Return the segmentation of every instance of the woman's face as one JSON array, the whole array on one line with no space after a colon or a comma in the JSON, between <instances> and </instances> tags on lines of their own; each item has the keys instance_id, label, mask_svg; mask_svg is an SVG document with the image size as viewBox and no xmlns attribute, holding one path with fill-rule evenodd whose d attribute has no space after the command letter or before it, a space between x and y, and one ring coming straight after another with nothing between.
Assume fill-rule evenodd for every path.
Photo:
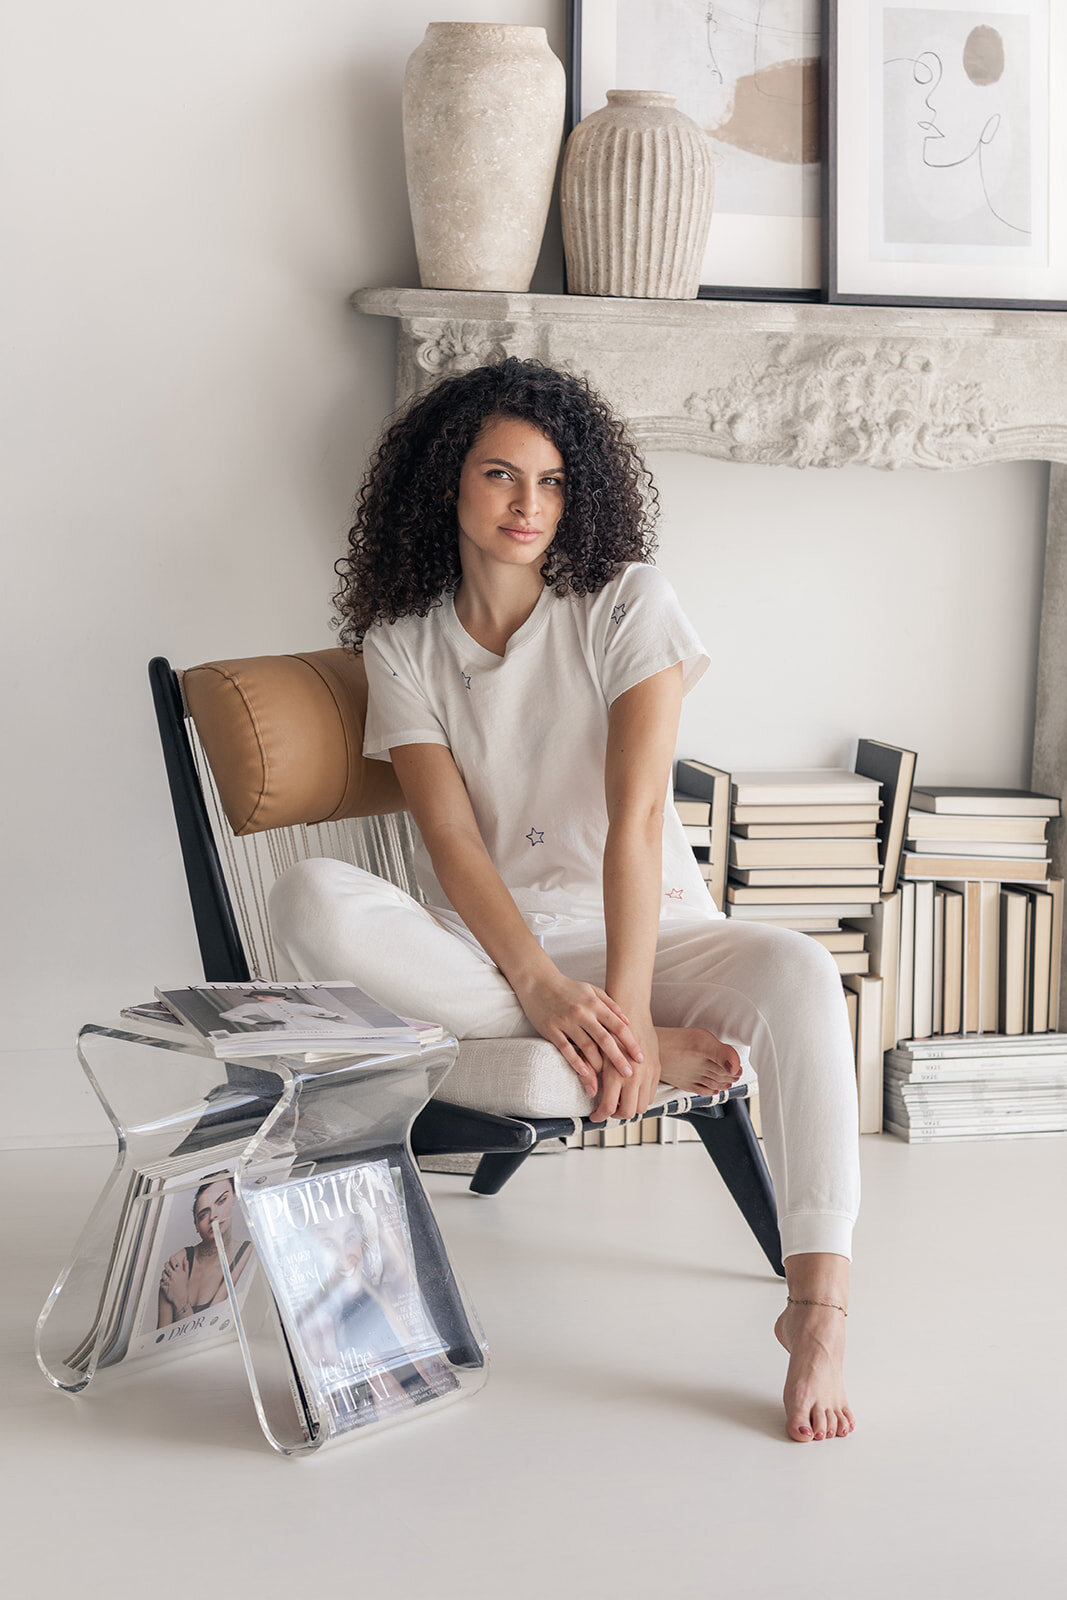
<instances>
[{"instance_id":1,"label":"woman's face","mask_svg":"<svg viewBox=\"0 0 1067 1600\"><path fill-rule=\"evenodd\" d=\"M224 1234L228 1233L231 1222L234 1197L233 1189L228 1179L222 1179L206 1187L196 1200L194 1210L194 1224L201 1239L207 1242L213 1239L212 1225L217 1220Z\"/></svg>"},{"instance_id":2,"label":"woman's face","mask_svg":"<svg viewBox=\"0 0 1067 1600\"><path fill-rule=\"evenodd\" d=\"M555 535L564 506L564 462L552 441L532 424L515 418L499 417L486 421L461 469L457 510L461 566L482 560L515 566L538 567Z\"/></svg>"}]
</instances>

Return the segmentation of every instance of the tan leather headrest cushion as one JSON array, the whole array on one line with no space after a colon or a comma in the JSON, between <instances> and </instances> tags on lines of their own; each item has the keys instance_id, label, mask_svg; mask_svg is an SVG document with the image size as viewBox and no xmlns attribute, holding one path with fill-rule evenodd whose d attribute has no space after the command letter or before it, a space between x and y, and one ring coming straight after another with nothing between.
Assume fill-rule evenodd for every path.
<instances>
[{"instance_id":1,"label":"tan leather headrest cushion","mask_svg":"<svg viewBox=\"0 0 1067 1600\"><path fill-rule=\"evenodd\" d=\"M210 765L227 819L237 836L277 827L401 811L406 803L390 763L363 759L362 746L367 703L367 681L362 657L340 647L299 655L273 656L213 662L185 670L182 679L186 703Z\"/></svg>"}]
</instances>

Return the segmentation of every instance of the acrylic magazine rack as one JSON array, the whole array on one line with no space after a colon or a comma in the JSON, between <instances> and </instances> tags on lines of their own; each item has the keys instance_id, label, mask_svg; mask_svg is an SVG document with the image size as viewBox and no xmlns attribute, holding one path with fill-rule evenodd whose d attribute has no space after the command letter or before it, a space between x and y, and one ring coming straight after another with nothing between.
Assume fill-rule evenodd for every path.
<instances>
[{"instance_id":1,"label":"acrylic magazine rack","mask_svg":"<svg viewBox=\"0 0 1067 1600\"><path fill-rule=\"evenodd\" d=\"M38 1363L53 1385L72 1393L83 1391L101 1369L168 1360L238 1339L260 1426L272 1446L287 1456L315 1449L331 1440L411 1419L477 1390L488 1376L488 1354L478 1321L452 1269L410 1149L409 1128L456 1058L454 1040L410 1052L221 1062L178 1030L88 1026L79 1034L78 1057L118 1136L119 1157L37 1322Z\"/></svg>"}]
</instances>

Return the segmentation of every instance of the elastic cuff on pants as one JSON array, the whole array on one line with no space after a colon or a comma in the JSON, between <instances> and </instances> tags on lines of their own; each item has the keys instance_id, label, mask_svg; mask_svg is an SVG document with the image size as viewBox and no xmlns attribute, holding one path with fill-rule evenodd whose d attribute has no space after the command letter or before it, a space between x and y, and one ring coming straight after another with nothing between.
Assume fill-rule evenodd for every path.
<instances>
[{"instance_id":1,"label":"elastic cuff on pants","mask_svg":"<svg viewBox=\"0 0 1067 1600\"><path fill-rule=\"evenodd\" d=\"M779 1224L783 1260L790 1256L805 1253L835 1253L852 1260L852 1234L855 1219L841 1214L821 1212L802 1212L780 1219Z\"/></svg>"}]
</instances>

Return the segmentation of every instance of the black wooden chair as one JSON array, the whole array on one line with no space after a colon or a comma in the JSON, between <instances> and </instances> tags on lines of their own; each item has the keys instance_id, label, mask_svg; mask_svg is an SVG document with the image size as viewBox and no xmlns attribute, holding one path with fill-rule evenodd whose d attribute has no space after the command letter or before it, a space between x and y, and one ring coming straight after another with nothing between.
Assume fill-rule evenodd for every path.
<instances>
[{"instance_id":1,"label":"black wooden chair","mask_svg":"<svg viewBox=\"0 0 1067 1600\"><path fill-rule=\"evenodd\" d=\"M338 648L304 654L212 662L177 673L163 657L150 662L150 681L206 980L235 982L278 976L266 904L270 883L294 861L317 856L340 858L387 878L418 898L411 870L411 831L400 788L389 765L361 757L367 690L361 656ZM416 1156L479 1155L470 1188L480 1194L496 1193L538 1144L590 1126L587 1096L555 1048L541 1039L466 1040L442 1090L412 1125L412 1147ZM647 1114L682 1118L694 1127L776 1274L784 1275L772 1185L746 1104L746 1085L717 1096L695 1096L673 1091Z\"/></svg>"}]
</instances>

